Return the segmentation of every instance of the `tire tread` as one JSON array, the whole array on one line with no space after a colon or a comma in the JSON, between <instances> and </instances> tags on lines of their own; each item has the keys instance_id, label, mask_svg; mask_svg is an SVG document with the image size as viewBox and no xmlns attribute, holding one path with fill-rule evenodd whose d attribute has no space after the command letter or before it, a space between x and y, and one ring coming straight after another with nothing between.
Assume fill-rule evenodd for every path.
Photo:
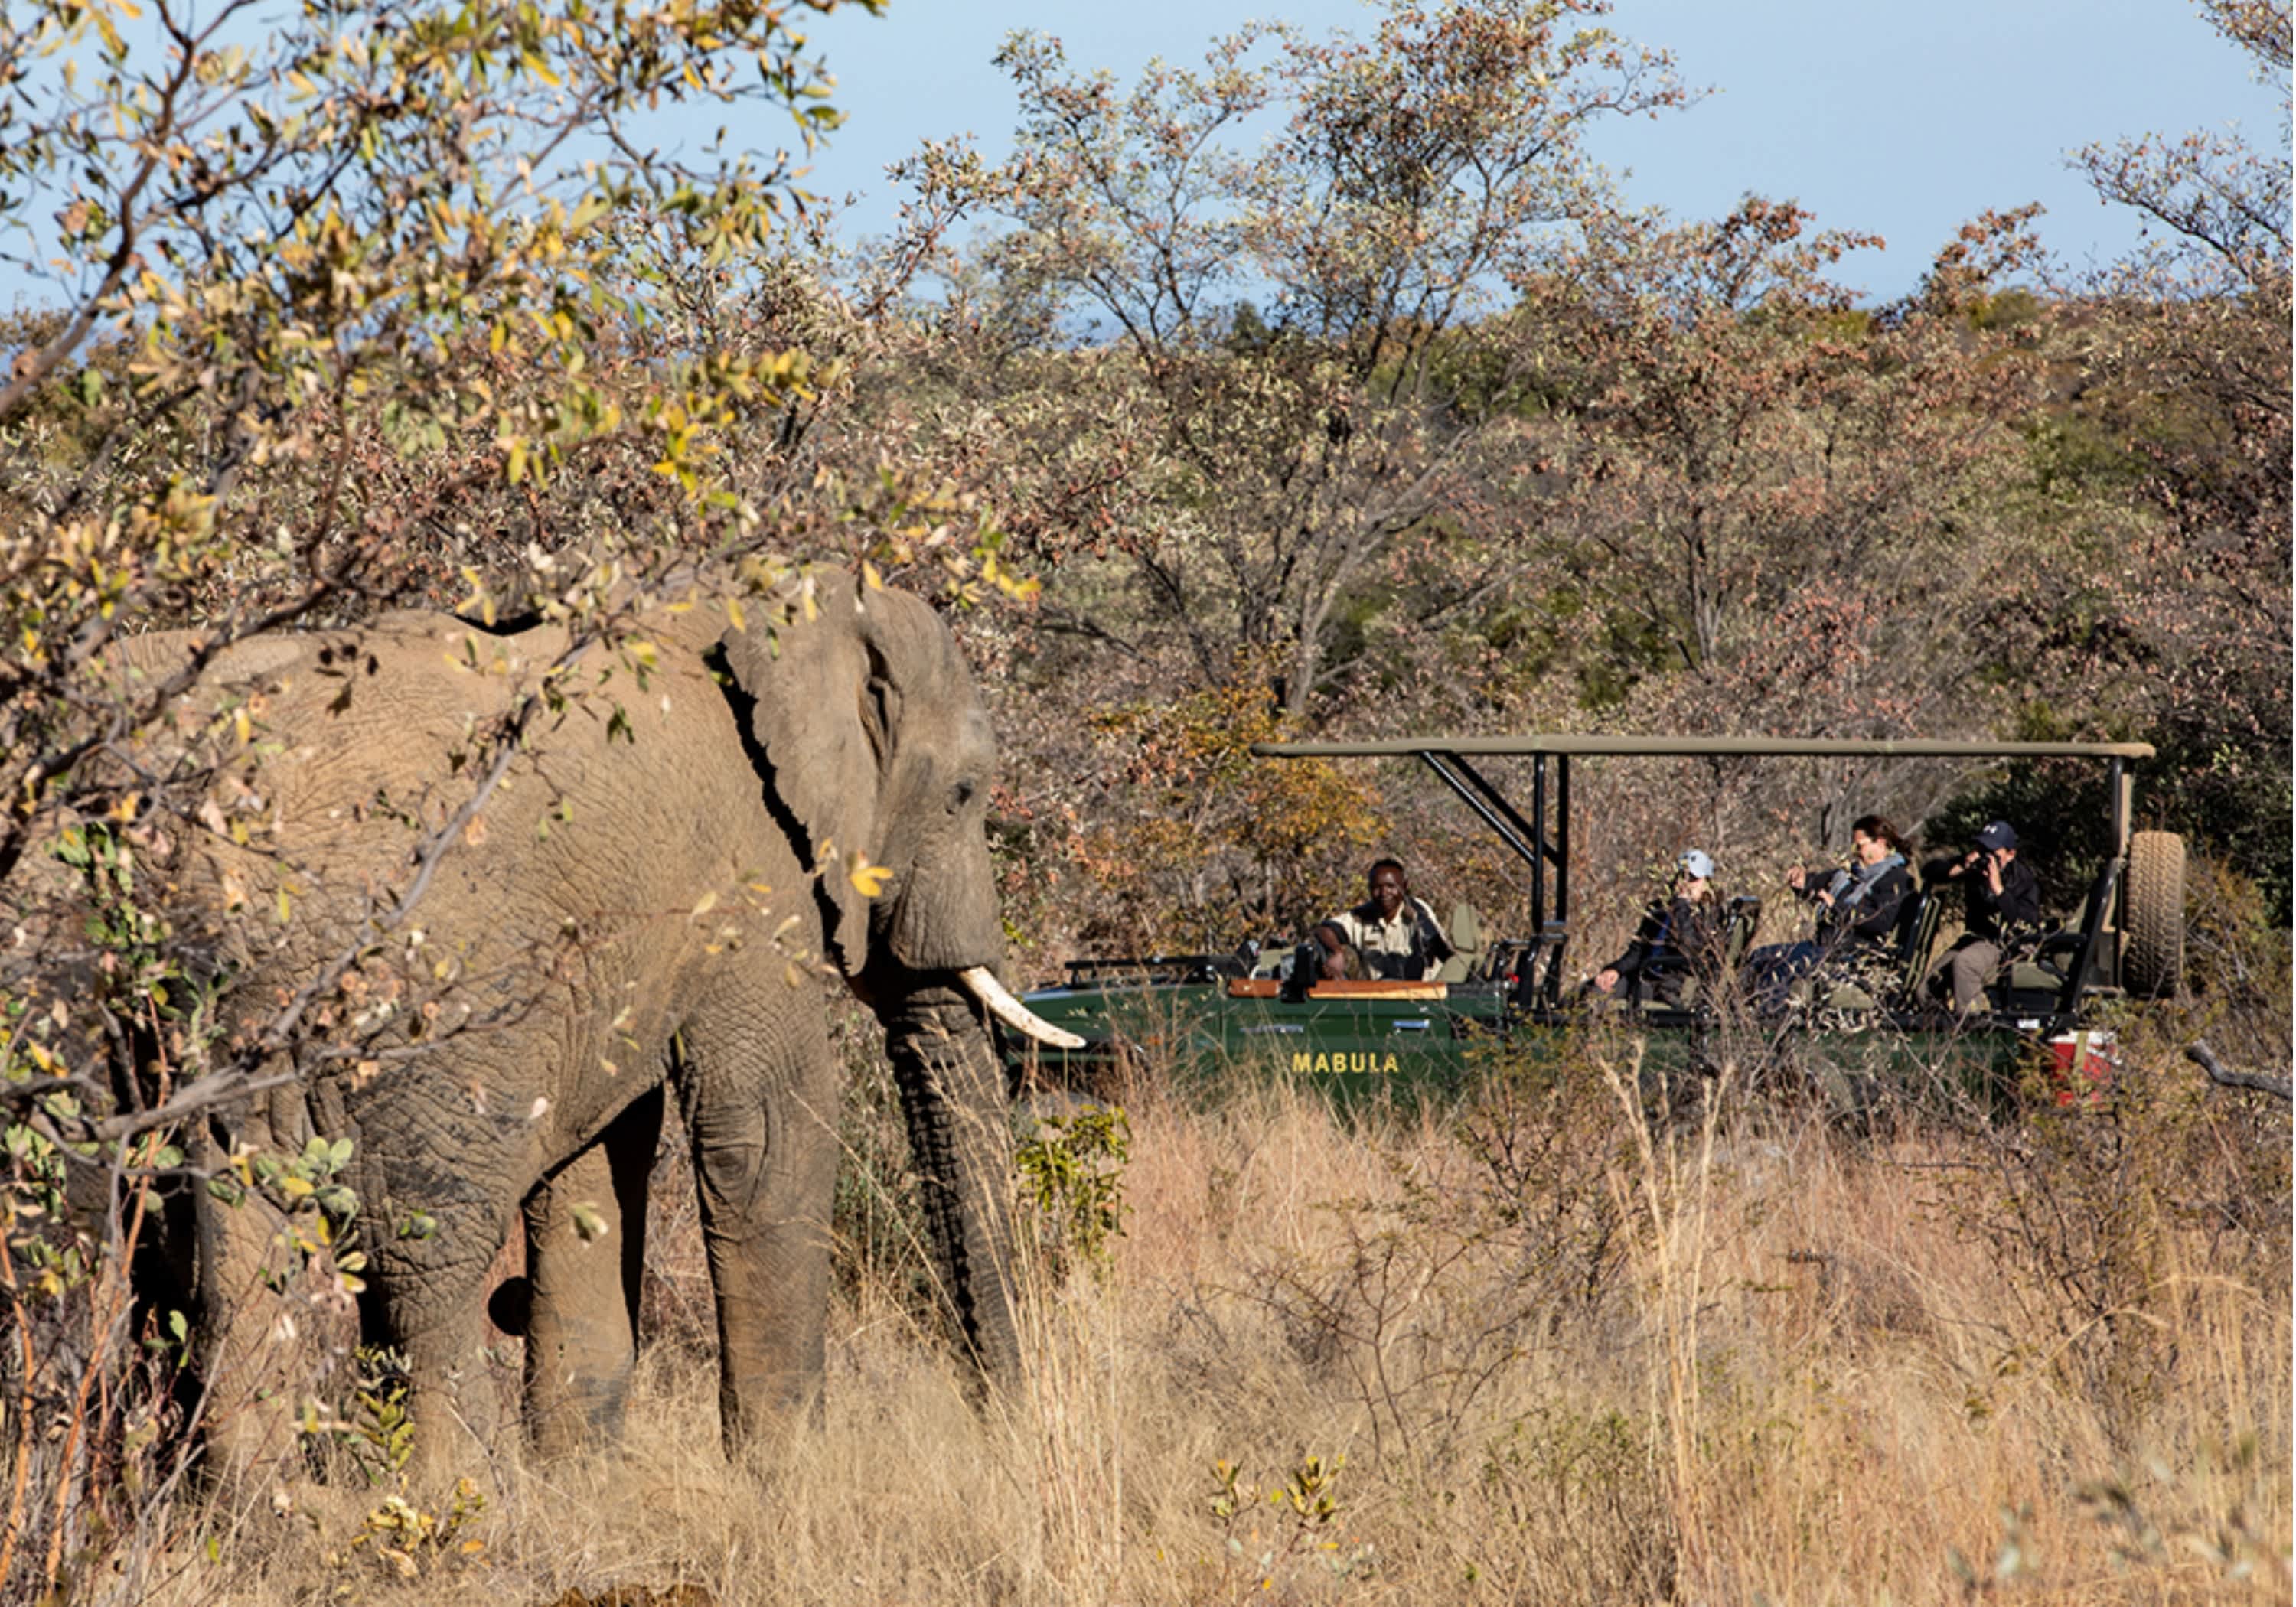
<instances>
[{"instance_id":1,"label":"tire tread","mask_svg":"<svg viewBox=\"0 0 2296 1607\"><path fill-rule=\"evenodd\" d=\"M2123 985L2133 997L2157 997L2175 995L2181 984L2185 928L2185 847L2180 835L2165 832L2139 832L2132 835L2125 911Z\"/></svg>"}]
</instances>

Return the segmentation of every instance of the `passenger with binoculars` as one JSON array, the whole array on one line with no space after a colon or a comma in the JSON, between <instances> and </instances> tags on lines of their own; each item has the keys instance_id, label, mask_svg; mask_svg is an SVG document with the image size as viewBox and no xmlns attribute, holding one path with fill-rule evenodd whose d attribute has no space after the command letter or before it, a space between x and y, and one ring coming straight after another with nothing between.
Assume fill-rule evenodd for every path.
<instances>
[{"instance_id":1,"label":"passenger with binoculars","mask_svg":"<svg viewBox=\"0 0 2296 1607\"><path fill-rule=\"evenodd\" d=\"M1964 1019L1986 1002L1986 986L2038 938L2042 922L2040 889L2033 868L2020 857L2018 834L2008 822L1995 819L1977 832L1974 849L1943 869L1939 879L1960 881L1965 896L1965 931L1935 963L1923 980L1923 996L1932 997L1950 988L1955 1014Z\"/></svg>"}]
</instances>

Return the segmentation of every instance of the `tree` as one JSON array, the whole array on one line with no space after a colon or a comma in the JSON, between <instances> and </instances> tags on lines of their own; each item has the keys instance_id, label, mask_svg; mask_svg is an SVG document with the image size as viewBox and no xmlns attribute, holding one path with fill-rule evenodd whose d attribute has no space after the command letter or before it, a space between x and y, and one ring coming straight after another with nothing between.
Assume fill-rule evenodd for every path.
<instances>
[{"instance_id":1,"label":"tree","mask_svg":"<svg viewBox=\"0 0 2296 1607\"><path fill-rule=\"evenodd\" d=\"M12 479L4 591L9 658L0 667L0 749L11 753L0 872L22 854L50 783L122 723L72 724L72 680L116 631L158 611L209 620L217 639L403 594L471 498L541 483L572 462L635 447L704 529L672 537L669 519L587 531L596 545L540 550L529 589L578 612L603 565L658 570L669 551L739 538L756 517L722 488L712 432L805 390L809 367L801 354L736 355L702 348L652 368L593 366L602 324L644 311L606 288L625 236L609 223L642 209L669 218L717 258L766 248L786 206L787 158L763 170L737 155L700 170L644 149L644 117L661 103L783 106L806 140L835 120L783 4L455 9L414 0L348 12L321 8L272 31L246 0L201 12L165 0L136 23L124 8L37 1L0 25L0 71L15 87L0 111L0 180L23 262L53 276L62 305L20 330L0 407L18 459L67 472ZM63 382L90 414L79 461L53 466L35 405ZM368 500L358 472L419 461L419 497ZM34 209L55 206L52 258ZM113 360L78 364L99 340Z\"/></svg>"},{"instance_id":2,"label":"tree","mask_svg":"<svg viewBox=\"0 0 2296 1607\"><path fill-rule=\"evenodd\" d=\"M1526 424L1513 464L1514 504L1559 649L1549 665L1576 670L1582 703L1611 728L1873 737L1985 730L2003 711L1983 619L2026 552L1997 498L2004 473L2023 460L2017 421L2039 396L2035 328L1986 326L1988 292L2033 251L2027 211L1980 218L1948 244L1922 286L1902 303L1867 308L1831 276L1835 264L1871 237L1816 229L1801 208L1751 196L1721 221L1677 225L1656 216L1620 219L1598 233L1575 262L1528 281L1510 330L1546 373L1551 406ZM1710 800L1692 813L1709 847L1772 837L1781 825L1816 841L1846 841L1849 819L1874 808L1919 816L1950 778L1935 767L1795 766L1757 776L1738 767L1710 776ZM1800 800L1792 817L1752 807L1761 799Z\"/></svg>"},{"instance_id":3,"label":"tree","mask_svg":"<svg viewBox=\"0 0 2296 1607\"><path fill-rule=\"evenodd\" d=\"M2071 163L2107 201L2134 208L2163 231L2124 268L2138 275L2165 275L2184 291L2284 293L2290 266L2291 173L2286 156L2292 46L2291 7L2283 0L2200 0L2200 11L2210 27L2250 56L2256 78L2278 89L2284 123L2275 149L2260 150L2234 135L2198 131L2170 139L2152 135L2087 145L2073 154Z\"/></svg>"},{"instance_id":4,"label":"tree","mask_svg":"<svg viewBox=\"0 0 2296 1607\"><path fill-rule=\"evenodd\" d=\"M2230 135L2147 135L2085 147L2071 159L2105 200L2137 209L2154 230L2144 250L2070 291L2093 308L2074 422L2117 454L2118 482L2151 517L2098 582L2112 603L2111 627L2090 638L2116 676L2119 698L2161 747L2176 815L2262 880L2284 916L2292 880L2286 822L2291 809L2289 661L2296 647L2291 616L2291 201L2285 119L2276 146L2262 149ZM2243 51L2289 105L2292 12L2284 0L2202 0L2204 20Z\"/></svg>"},{"instance_id":5,"label":"tree","mask_svg":"<svg viewBox=\"0 0 2296 1607\"><path fill-rule=\"evenodd\" d=\"M999 58L1021 97L1015 156L992 168L962 147L930 146L905 168L920 194L1003 226L976 249L984 275L956 278L964 315L1014 332L1030 363L996 401L1013 443L1013 521L1026 561L1053 580L1046 626L1151 656L1177 648L1196 685L1220 685L1244 661L1278 664L1273 694L1295 717L1333 690L1332 651L1346 605L1398 550L1439 521L1476 517L1464 469L1511 375L1479 339L1477 316L1545 250L1550 231L1580 225L1615 204L1580 141L1601 118L1658 113L1685 98L1664 55L1627 45L1599 26L1604 0L1464 4L1394 0L1369 38L1313 43L1285 28L1249 29L1215 45L1200 73L1153 62L1133 88L1071 75L1057 41L1016 34ZM1257 153L1236 149L1244 132L1280 119ZM1478 584L1471 574L1450 588L1453 605Z\"/></svg>"}]
</instances>

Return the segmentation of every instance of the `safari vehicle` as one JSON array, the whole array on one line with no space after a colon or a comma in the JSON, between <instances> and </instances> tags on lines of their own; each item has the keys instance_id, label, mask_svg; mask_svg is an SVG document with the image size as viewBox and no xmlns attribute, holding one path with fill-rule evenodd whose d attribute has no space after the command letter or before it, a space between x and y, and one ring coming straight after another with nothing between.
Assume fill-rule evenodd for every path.
<instances>
[{"instance_id":1,"label":"safari vehicle","mask_svg":"<svg viewBox=\"0 0 2296 1607\"><path fill-rule=\"evenodd\" d=\"M1450 936L1461 956L1427 982L1316 980L1304 955L1285 974L1283 959L1256 952L1077 960L1063 982L1024 996L1031 1011L1086 1039L1083 1049L1048 1053L1008 1037L1005 1054L1016 1078L1081 1091L1100 1088L1135 1058L1216 1077L1248 1068L1317 1084L1342 1095L1457 1086L1480 1044L1550 1041L1589 1016L1563 986L1571 934L1572 761L1590 758L1797 757L2091 760L2106 766L2110 850L2079 910L1991 988L1991 1011L1955 1024L1914 996L1935 949L1944 898L1923 885L1902 906L1892 953L1853 981L1799 981L1785 998L1759 1011L1730 983L1674 1006L1633 1006L1622 1014L1659 1058L1699 1058L1724 1028L1771 1058L1858 1060L1950 1057L1964 1063L2006 1065L2046 1046L2060 1063L2094 1074L2099 1070L2091 1023L2098 1000L2173 993L2182 968L2184 849L2175 833L2132 831L2132 766L2154 755L2149 744L1547 735L1484 739L1431 735L1370 742L1255 743L1253 754L1271 760L1417 758L1522 861L1527 872L1529 930L1485 941L1470 910L1454 911ZM1742 897L1726 906L1725 962L1733 972L1757 935L1760 901ZM1476 767L1487 758L1528 759L1529 798L1521 808Z\"/></svg>"}]
</instances>

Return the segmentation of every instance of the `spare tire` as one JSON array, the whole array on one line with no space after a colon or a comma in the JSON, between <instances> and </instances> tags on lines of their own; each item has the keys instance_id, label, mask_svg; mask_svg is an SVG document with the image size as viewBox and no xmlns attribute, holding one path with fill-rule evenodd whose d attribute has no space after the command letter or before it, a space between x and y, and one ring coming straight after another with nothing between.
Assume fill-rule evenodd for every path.
<instances>
[{"instance_id":1,"label":"spare tire","mask_svg":"<svg viewBox=\"0 0 2296 1607\"><path fill-rule=\"evenodd\" d=\"M2185 847L2178 834L2162 832L2138 832L2132 836L2124 911L2123 987L2131 996L2149 998L2173 996L2180 987L2185 931Z\"/></svg>"}]
</instances>

